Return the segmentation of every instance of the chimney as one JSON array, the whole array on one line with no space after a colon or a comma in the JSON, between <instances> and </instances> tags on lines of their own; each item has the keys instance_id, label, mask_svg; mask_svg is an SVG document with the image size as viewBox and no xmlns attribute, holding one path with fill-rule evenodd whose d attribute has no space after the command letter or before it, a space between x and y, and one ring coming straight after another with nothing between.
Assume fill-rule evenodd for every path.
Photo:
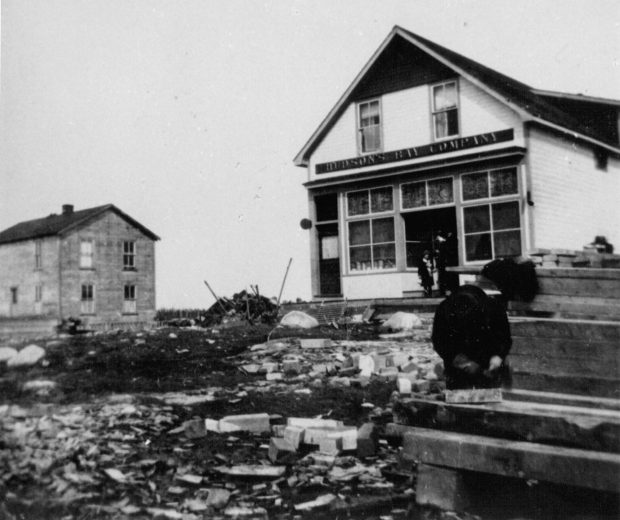
<instances>
[{"instance_id":1,"label":"chimney","mask_svg":"<svg viewBox=\"0 0 620 520\"><path fill-rule=\"evenodd\" d=\"M62 205L62 215L70 215L73 213L74 207L73 205L69 204L66 204Z\"/></svg>"}]
</instances>

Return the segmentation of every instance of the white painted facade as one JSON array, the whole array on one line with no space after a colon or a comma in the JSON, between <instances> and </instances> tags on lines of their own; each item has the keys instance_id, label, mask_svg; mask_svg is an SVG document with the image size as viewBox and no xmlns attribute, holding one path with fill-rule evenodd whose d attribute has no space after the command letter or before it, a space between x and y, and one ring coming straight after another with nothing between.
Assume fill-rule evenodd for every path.
<instances>
[{"instance_id":1,"label":"white painted facade","mask_svg":"<svg viewBox=\"0 0 620 520\"><path fill-rule=\"evenodd\" d=\"M312 288L314 297L341 297L350 299L398 298L422 292L414 259L441 229L453 231L458 239L458 265L482 265L496 257L524 255L530 250L555 248L579 250L600 234L620 249L620 149L546 122L470 76L445 69L445 61L436 68L426 63L428 77L436 74L442 77L420 82L424 74L411 73L411 86L402 86L391 78L384 93L376 94L376 77L368 92L355 92L355 82L297 157L296 164L306 167L309 205ZM457 82L458 132L442 139L434 139L432 86L453 81ZM359 149L359 105L379 101L381 148L365 154ZM338 240L338 260L321 253L329 241L332 253L334 235ZM373 210L373 196L390 198L388 206ZM328 276L334 278L334 263L337 262L338 283L324 284ZM526 86L513 84L515 95ZM426 189L425 202L415 198ZM450 196L437 196L439 188ZM350 204L363 204L352 212ZM324 269L329 262L331 271Z\"/></svg>"}]
</instances>

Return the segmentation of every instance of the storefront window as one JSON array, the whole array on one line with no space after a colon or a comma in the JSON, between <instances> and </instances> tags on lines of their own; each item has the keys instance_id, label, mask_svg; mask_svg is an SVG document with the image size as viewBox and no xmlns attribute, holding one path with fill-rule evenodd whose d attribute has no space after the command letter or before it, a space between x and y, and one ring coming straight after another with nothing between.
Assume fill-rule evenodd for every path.
<instances>
[{"instance_id":1,"label":"storefront window","mask_svg":"<svg viewBox=\"0 0 620 520\"><path fill-rule=\"evenodd\" d=\"M519 207L518 201L490 204L464 208L464 226L466 257L466 261L481 261L499 257L518 256L521 252L521 241Z\"/></svg>"},{"instance_id":2,"label":"storefront window","mask_svg":"<svg viewBox=\"0 0 620 520\"><path fill-rule=\"evenodd\" d=\"M393 198L392 187L382 187L374 189L347 193L347 212L348 216L355 216L366 215L372 213L379 213L393 210Z\"/></svg>"},{"instance_id":3,"label":"storefront window","mask_svg":"<svg viewBox=\"0 0 620 520\"><path fill-rule=\"evenodd\" d=\"M444 178L405 184L401 185L402 209L414 209L428 206L452 203L454 199L453 190L453 182L451 177Z\"/></svg>"},{"instance_id":4,"label":"storefront window","mask_svg":"<svg viewBox=\"0 0 620 520\"><path fill-rule=\"evenodd\" d=\"M395 267L395 244L394 219L390 217L349 222L349 254L351 271L362 271L374 269L387 269Z\"/></svg>"}]
</instances>

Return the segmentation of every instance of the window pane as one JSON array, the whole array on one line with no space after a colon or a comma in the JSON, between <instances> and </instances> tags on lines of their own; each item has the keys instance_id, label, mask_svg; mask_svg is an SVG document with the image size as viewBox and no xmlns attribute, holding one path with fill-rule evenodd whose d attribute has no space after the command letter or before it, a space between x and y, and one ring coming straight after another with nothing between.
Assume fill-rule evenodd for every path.
<instances>
[{"instance_id":1,"label":"window pane","mask_svg":"<svg viewBox=\"0 0 620 520\"><path fill-rule=\"evenodd\" d=\"M453 201L453 195L452 178L445 178L431 181L428 182L428 191L429 205L449 203Z\"/></svg>"},{"instance_id":2,"label":"window pane","mask_svg":"<svg viewBox=\"0 0 620 520\"><path fill-rule=\"evenodd\" d=\"M362 247L350 247L350 269L353 271L358 271L368 269L370 269L371 265L371 250L370 246L366 246Z\"/></svg>"},{"instance_id":3,"label":"window pane","mask_svg":"<svg viewBox=\"0 0 620 520\"><path fill-rule=\"evenodd\" d=\"M442 108L457 107L456 83L452 82L453 83L448 83L444 85L444 91L443 89L444 95L443 94L444 101L444 105Z\"/></svg>"},{"instance_id":4,"label":"window pane","mask_svg":"<svg viewBox=\"0 0 620 520\"><path fill-rule=\"evenodd\" d=\"M491 247L491 237L490 233L486 233L482 234L470 235L465 236L466 256L467 261L488 260L492 258Z\"/></svg>"},{"instance_id":5,"label":"window pane","mask_svg":"<svg viewBox=\"0 0 620 520\"><path fill-rule=\"evenodd\" d=\"M446 101L444 86L440 85L433 88L433 106L435 111L443 109L446 105L447 99Z\"/></svg>"},{"instance_id":6,"label":"window pane","mask_svg":"<svg viewBox=\"0 0 620 520\"><path fill-rule=\"evenodd\" d=\"M513 202L492 205L493 217L493 229L497 230L513 228L520 228L519 205L517 201Z\"/></svg>"},{"instance_id":7,"label":"window pane","mask_svg":"<svg viewBox=\"0 0 620 520\"><path fill-rule=\"evenodd\" d=\"M339 238L338 236L325 236L321 238L321 260L330 259L335 259L339 258L339 250L338 246Z\"/></svg>"},{"instance_id":8,"label":"window pane","mask_svg":"<svg viewBox=\"0 0 620 520\"><path fill-rule=\"evenodd\" d=\"M442 138L448 136L448 120L446 112L441 112L434 114L435 134L435 138Z\"/></svg>"},{"instance_id":9,"label":"window pane","mask_svg":"<svg viewBox=\"0 0 620 520\"><path fill-rule=\"evenodd\" d=\"M392 187L387 187L385 188L375 189L370 191L371 199L371 212L376 213L376 212L391 211L393 208L393 198Z\"/></svg>"},{"instance_id":10,"label":"window pane","mask_svg":"<svg viewBox=\"0 0 620 520\"><path fill-rule=\"evenodd\" d=\"M355 245L370 244L370 221L361 221L359 222L349 222L349 241L350 245Z\"/></svg>"},{"instance_id":11,"label":"window pane","mask_svg":"<svg viewBox=\"0 0 620 520\"><path fill-rule=\"evenodd\" d=\"M506 231L494 233L494 239L495 257L502 257L519 256L521 253L520 231Z\"/></svg>"},{"instance_id":12,"label":"window pane","mask_svg":"<svg viewBox=\"0 0 620 520\"><path fill-rule=\"evenodd\" d=\"M470 200L488 197L488 183L487 172L467 175L462 175L463 197L464 200Z\"/></svg>"},{"instance_id":13,"label":"window pane","mask_svg":"<svg viewBox=\"0 0 620 520\"><path fill-rule=\"evenodd\" d=\"M517 174L516 169L512 168L511 169L491 171L490 175L491 181L491 196L498 196L518 193Z\"/></svg>"},{"instance_id":14,"label":"window pane","mask_svg":"<svg viewBox=\"0 0 620 520\"><path fill-rule=\"evenodd\" d=\"M364 103L360 105L360 126L363 127L374 125L378 125L380 121L379 106L379 101L374 101L369 103Z\"/></svg>"},{"instance_id":15,"label":"window pane","mask_svg":"<svg viewBox=\"0 0 620 520\"><path fill-rule=\"evenodd\" d=\"M426 197L425 182L420 182L418 183L405 184L401 186L402 196L402 204L404 209L422 207L426 205Z\"/></svg>"},{"instance_id":16,"label":"window pane","mask_svg":"<svg viewBox=\"0 0 620 520\"><path fill-rule=\"evenodd\" d=\"M338 207L337 194L333 193L314 197L314 199L316 210L316 217L317 221L321 221L338 220Z\"/></svg>"},{"instance_id":17,"label":"window pane","mask_svg":"<svg viewBox=\"0 0 620 520\"><path fill-rule=\"evenodd\" d=\"M466 208L464 210L464 225L465 233L480 232L490 230L489 206L484 205L482 206L478 206Z\"/></svg>"},{"instance_id":18,"label":"window pane","mask_svg":"<svg viewBox=\"0 0 620 520\"><path fill-rule=\"evenodd\" d=\"M377 269L392 268L395 266L395 246L392 242L392 244L388 244L373 246L373 268Z\"/></svg>"},{"instance_id":19,"label":"window pane","mask_svg":"<svg viewBox=\"0 0 620 520\"><path fill-rule=\"evenodd\" d=\"M376 219L372 221L372 242L375 244L385 242L394 242L394 231L393 218L387 218L385 219Z\"/></svg>"},{"instance_id":20,"label":"window pane","mask_svg":"<svg viewBox=\"0 0 620 520\"><path fill-rule=\"evenodd\" d=\"M456 109L453 109L445 112L446 116L446 123L447 129L446 131L448 136L457 135L458 133L458 113Z\"/></svg>"},{"instance_id":21,"label":"window pane","mask_svg":"<svg viewBox=\"0 0 620 520\"><path fill-rule=\"evenodd\" d=\"M348 215L351 216L369 214L369 208L368 191L362 191L360 192L347 193L347 199Z\"/></svg>"},{"instance_id":22,"label":"window pane","mask_svg":"<svg viewBox=\"0 0 620 520\"><path fill-rule=\"evenodd\" d=\"M361 130L362 152L366 153L375 151L379 150L381 146L380 135L380 125L370 126L366 127Z\"/></svg>"}]
</instances>

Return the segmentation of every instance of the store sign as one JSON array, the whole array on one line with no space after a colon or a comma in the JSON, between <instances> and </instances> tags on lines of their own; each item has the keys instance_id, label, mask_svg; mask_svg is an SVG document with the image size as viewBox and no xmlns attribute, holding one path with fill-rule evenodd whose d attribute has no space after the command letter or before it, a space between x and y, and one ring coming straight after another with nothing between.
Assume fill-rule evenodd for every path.
<instances>
[{"instance_id":1,"label":"store sign","mask_svg":"<svg viewBox=\"0 0 620 520\"><path fill-rule=\"evenodd\" d=\"M359 157L317 164L315 168L316 174L321 174L382 164L419 158L439 154L463 150L513 140L514 136L513 129L504 130L471 136L452 139L426 145L387 152L366 155Z\"/></svg>"}]
</instances>

